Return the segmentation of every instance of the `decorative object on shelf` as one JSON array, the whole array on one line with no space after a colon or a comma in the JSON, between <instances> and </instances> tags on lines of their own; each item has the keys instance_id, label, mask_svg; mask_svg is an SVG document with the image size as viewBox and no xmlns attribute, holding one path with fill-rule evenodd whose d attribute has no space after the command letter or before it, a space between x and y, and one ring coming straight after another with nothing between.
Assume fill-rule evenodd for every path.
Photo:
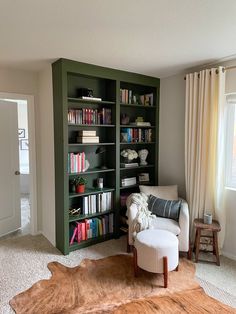
<instances>
[{"instance_id":1,"label":"decorative object on shelf","mask_svg":"<svg viewBox=\"0 0 236 314\"><path fill-rule=\"evenodd\" d=\"M138 155L140 159L140 165L143 166L147 165L148 163L147 164L146 159L148 155L148 153L149 153L147 149L142 149L138 151Z\"/></svg>"},{"instance_id":2,"label":"decorative object on shelf","mask_svg":"<svg viewBox=\"0 0 236 314\"><path fill-rule=\"evenodd\" d=\"M85 178L81 177L76 177L75 180L76 188L76 192L79 193L84 193L85 191L85 186L87 182L87 180Z\"/></svg>"},{"instance_id":3,"label":"decorative object on shelf","mask_svg":"<svg viewBox=\"0 0 236 314\"><path fill-rule=\"evenodd\" d=\"M106 150L106 148L102 146L101 146L97 148L95 154L101 154L102 158L102 166L100 168L104 170L105 169L107 169L107 166L105 164L104 157Z\"/></svg>"},{"instance_id":4,"label":"decorative object on shelf","mask_svg":"<svg viewBox=\"0 0 236 314\"><path fill-rule=\"evenodd\" d=\"M138 177L140 183L147 182L149 182L149 173L140 173Z\"/></svg>"},{"instance_id":5,"label":"decorative object on shelf","mask_svg":"<svg viewBox=\"0 0 236 314\"><path fill-rule=\"evenodd\" d=\"M133 162L130 162L126 163L121 163L120 166L122 168L134 168L139 166L139 164L135 162L131 163Z\"/></svg>"},{"instance_id":6,"label":"decorative object on shelf","mask_svg":"<svg viewBox=\"0 0 236 314\"><path fill-rule=\"evenodd\" d=\"M138 158L138 154L137 153L135 150L127 149L125 149L121 151L121 155L124 159L125 164L126 163L130 163L129 162L133 161L133 160Z\"/></svg>"},{"instance_id":7,"label":"decorative object on shelf","mask_svg":"<svg viewBox=\"0 0 236 314\"><path fill-rule=\"evenodd\" d=\"M72 178L74 179L69 180L69 192L72 193L76 193L76 178Z\"/></svg>"},{"instance_id":8,"label":"decorative object on shelf","mask_svg":"<svg viewBox=\"0 0 236 314\"><path fill-rule=\"evenodd\" d=\"M85 131L86 130L82 130L78 132L77 142L80 143L99 143L99 136L96 135L96 131L87 130Z\"/></svg>"},{"instance_id":9,"label":"decorative object on shelf","mask_svg":"<svg viewBox=\"0 0 236 314\"><path fill-rule=\"evenodd\" d=\"M129 124L130 118L127 114L123 113L121 116L121 123L122 125L126 125Z\"/></svg>"},{"instance_id":10,"label":"decorative object on shelf","mask_svg":"<svg viewBox=\"0 0 236 314\"><path fill-rule=\"evenodd\" d=\"M81 208L75 208L73 209L69 209L69 215L71 216L80 215L81 211Z\"/></svg>"},{"instance_id":11,"label":"decorative object on shelf","mask_svg":"<svg viewBox=\"0 0 236 314\"><path fill-rule=\"evenodd\" d=\"M210 224L208 225L212 224L212 213L208 211L205 211L204 214L204 224Z\"/></svg>"},{"instance_id":12,"label":"decorative object on shelf","mask_svg":"<svg viewBox=\"0 0 236 314\"><path fill-rule=\"evenodd\" d=\"M83 97L83 96L92 98L93 96L93 90L89 88L78 88L77 91L77 97L79 97L79 98Z\"/></svg>"},{"instance_id":13,"label":"decorative object on shelf","mask_svg":"<svg viewBox=\"0 0 236 314\"><path fill-rule=\"evenodd\" d=\"M97 181L98 188L103 189L103 178L98 178Z\"/></svg>"}]
</instances>

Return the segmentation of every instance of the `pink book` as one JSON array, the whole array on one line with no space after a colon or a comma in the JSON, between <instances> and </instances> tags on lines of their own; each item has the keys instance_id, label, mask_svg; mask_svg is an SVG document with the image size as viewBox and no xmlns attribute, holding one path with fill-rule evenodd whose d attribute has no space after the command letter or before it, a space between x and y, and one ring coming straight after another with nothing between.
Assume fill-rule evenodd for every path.
<instances>
[{"instance_id":1,"label":"pink book","mask_svg":"<svg viewBox=\"0 0 236 314\"><path fill-rule=\"evenodd\" d=\"M81 172L82 171L81 167L82 169L81 164L81 153L78 153L78 161L77 159L78 165L78 172Z\"/></svg>"},{"instance_id":2,"label":"pink book","mask_svg":"<svg viewBox=\"0 0 236 314\"><path fill-rule=\"evenodd\" d=\"M82 165L82 170L84 173L85 167L85 154L83 151L82 154L81 160L82 162L81 161Z\"/></svg>"},{"instance_id":3,"label":"pink book","mask_svg":"<svg viewBox=\"0 0 236 314\"><path fill-rule=\"evenodd\" d=\"M78 231L78 230L75 226L73 233L73 234L70 241L70 245L72 245L74 241Z\"/></svg>"},{"instance_id":4,"label":"pink book","mask_svg":"<svg viewBox=\"0 0 236 314\"><path fill-rule=\"evenodd\" d=\"M84 221L81 226L82 238L82 240L86 240L86 225Z\"/></svg>"}]
</instances>

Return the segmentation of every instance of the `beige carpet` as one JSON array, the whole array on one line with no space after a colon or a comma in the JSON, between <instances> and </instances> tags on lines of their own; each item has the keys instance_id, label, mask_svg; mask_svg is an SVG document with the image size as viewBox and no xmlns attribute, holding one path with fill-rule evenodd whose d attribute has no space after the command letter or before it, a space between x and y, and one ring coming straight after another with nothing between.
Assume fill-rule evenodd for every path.
<instances>
[{"instance_id":1,"label":"beige carpet","mask_svg":"<svg viewBox=\"0 0 236 314\"><path fill-rule=\"evenodd\" d=\"M51 274L47 268L47 264L53 261L57 261L67 266L72 267L78 266L84 258L98 259L107 256L119 254L124 254L126 247L126 239L123 237L117 240L112 240L87 248L73 252L69 256L64 256L49 243L42 235L37 236L26 236L0 241L0 314L14 313L9 305L9 300L19 293L31 287L36 282L42 279L50 278ZM235 278L231 276L236 270L236 264L225 258L221 258L222 267L217 267L213 265L197 264L197 278L199 278L201 284L208 294L236 308L236 290L234 290ZM215 283L219 277L219 285ZM228 282L224 282L224 277L226 277ZM208 279L215 278L212 282Z\"/></svg>"}]
</instances>

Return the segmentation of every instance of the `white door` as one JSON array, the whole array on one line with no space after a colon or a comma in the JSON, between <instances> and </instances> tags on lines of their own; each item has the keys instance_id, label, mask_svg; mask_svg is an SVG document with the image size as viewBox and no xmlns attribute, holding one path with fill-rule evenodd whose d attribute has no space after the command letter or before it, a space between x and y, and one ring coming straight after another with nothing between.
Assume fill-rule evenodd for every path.
<instances>
[{"instance_id":1,"label":"white door","mask_svg":"<svg viewBox=\"0 0 236 314\"><path fill-rule=\"evenodd\" d=\"M17 103L0 100L0 236L16 230L21 227L21 218L20 195L19 156L18 127Z\"/></svg>"}]
</instances>

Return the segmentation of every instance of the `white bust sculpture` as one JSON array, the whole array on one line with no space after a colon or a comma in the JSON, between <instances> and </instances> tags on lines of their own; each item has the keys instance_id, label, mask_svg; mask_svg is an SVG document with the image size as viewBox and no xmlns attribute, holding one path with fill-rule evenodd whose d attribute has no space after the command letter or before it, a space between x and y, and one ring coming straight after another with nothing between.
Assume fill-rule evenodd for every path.
<instances>
[{"instance_id":1,"label":"white bust sculpture","mask_svg":"<svg viewBox=\"0 0 236 314\"><path fill-rule=\"evenodd\" d=\"M147 165L146 159L148 154L148 150L146 149L141 149L143 150L139 150L138 153L140 160L140 165L142 166Z\"/></svg>"}]
</instances>

